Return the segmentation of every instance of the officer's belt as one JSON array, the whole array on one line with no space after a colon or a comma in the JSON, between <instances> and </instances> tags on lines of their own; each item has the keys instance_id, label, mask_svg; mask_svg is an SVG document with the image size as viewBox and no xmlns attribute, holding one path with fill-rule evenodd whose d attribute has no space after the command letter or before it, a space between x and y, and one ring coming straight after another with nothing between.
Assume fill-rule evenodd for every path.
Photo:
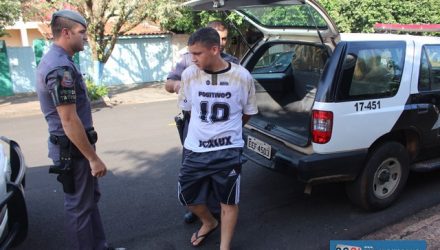
<instances>
[{"instance_id":1,"label":"officer's belt","mask_svg":"<svg viewBox=\"0 0 440 250\"><path fill-rule=\"evenodd\" d=\"M60 146L60 148L69 148L70 150L70 156L74 158L84 158L84 157L80 151L70 140L66 135L58 135L50 134L49 141L54 144ZM97 132L95 131L93 127L85 131L89 142L93 145L97 142L98 138Z\"/></svg>"}]
</instances>

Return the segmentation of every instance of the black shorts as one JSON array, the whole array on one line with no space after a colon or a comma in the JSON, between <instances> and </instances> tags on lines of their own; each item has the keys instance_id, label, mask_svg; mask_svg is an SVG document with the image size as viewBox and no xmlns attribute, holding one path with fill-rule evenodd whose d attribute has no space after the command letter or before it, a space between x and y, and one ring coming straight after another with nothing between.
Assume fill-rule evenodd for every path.
<instances>
[{"instance_id":1,"label":"black shorts","mask_svg":"<svg viewBox=\"0 0 440 250\"><path fill-rule=\"evenodd\" d=\"M242 164L242 148L230 148L221 150L208 152L199 153L184 149L184 157L179 176L178 187L178 194L180 202L184 205L190 205L205 204L211 191L215 197L220 202L224 204L233 205L239 203L240 183L241 166Z\"/></svg>"}]
</instances>

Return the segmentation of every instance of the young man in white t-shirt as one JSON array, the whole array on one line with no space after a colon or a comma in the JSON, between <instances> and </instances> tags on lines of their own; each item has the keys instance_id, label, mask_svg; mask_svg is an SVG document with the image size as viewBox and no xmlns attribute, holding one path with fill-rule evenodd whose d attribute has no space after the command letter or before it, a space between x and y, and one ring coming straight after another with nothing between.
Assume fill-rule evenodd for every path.
<instances>
[{"instance_id":1,"label":"young man in white t-shirt","mask_svg":"<svg viewBox=\"0 0 440 250\"><path fill-rule=\"evenodd\" d=\"M192 112L187 136L184 143L184 157L179 176L178 191L180 201L199 217L202 223L201 228L191 236L191 242L192 246L198 246L217 228L219 223L212 215L206 205L206 199L211 191L221 203L221 238L220 249L229 249L237 219L240 185L240 178L242 159L241 154L244 143L242 136L242 126L249 120L250 116L257 113L254 82L252 77L246 69L239 65L227 62L220 56L220 39L216 30L212 28L202 28L190 36L188 43L188 48L194 63L183 72L178 102L182 110Z\"/></svg>"},{"instance_id":2,"label":"young man in white t-shirt","mask_svg":"<svg viewBox=\"0 0 440 250\"><path fill-rule=\"evenodd\" d=\"M173 67L172 71L168 74L166 83L165 84L165 90L171 93L178 93L180 88L180 84L182 73L186 68L193 64L192 56L189 52L187 46L185 49L185 53L181 55L181 57L177 64ZM225 52L225 48L227 43L228 31L226 24L218 20L208 22L206 27L210 27L215 29L218 33L220 38L220 56L228 62L239 64L239 59ZM221 210L219 202L211 195L208 200L207 204L209 209L214 216L214 217L219 218L220 216L220 210ZM187 126L189 122L189 117L185 114L184 114L182 129L179 135L183 141L186 136ZM191 223L195 222L198 218L191 212L187 212L184 216L184 221L187 223Z\"/></svg>"}]
</instances>

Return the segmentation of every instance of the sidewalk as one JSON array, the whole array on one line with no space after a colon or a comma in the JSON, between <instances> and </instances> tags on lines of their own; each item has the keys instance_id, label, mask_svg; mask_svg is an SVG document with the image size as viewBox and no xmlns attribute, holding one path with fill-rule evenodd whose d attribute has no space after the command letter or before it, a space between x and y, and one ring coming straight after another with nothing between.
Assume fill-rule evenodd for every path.
<instances>
[{"instance_id":1,"label":"sidewalk","mask_svg":"<svg viewBox=\"0 0 440 250\"><path fill-rule=\"evenodd\" d=\"M368 235L364 236L361 240L427 240L428 250L435 250L440 249L440 204L431 208L423 210L395 224L386 227ZM145 85L133 85L112 87L109 92L109 97L103 101L94 103L94 107L113 106L128 104L144 103L176 99L178 95L167 93L163 87L163 83L156 83ZM10 97L0 97L0 117L18 117L30 115L41 114L38 100L36 94L23 94Z\"/></svg>"},{"instance_id":2,"label":"sidewalk","mask_svg":"<svg viewBox=\"0 0 440 250\"><path fill-rule=\"evenodd\" d=\"M427 250L436 250L440 249L440 204L431 208L425 209L393 225L388 226L368 235L362 237L362 240L427 240Z\"/></svg>"},{"instance_id":3,"label":"sidewalk","mask_svg":"<svg viewBox=\"0 0 440 250\"><path fill-rule=\"evenodd\" d=\"M141 85L132 85L114 86L110 87L108 97L104 98L100 101L96 101L91 104L94 107L115 106L125 104L129 104L144 103L160 101L177 99L177 94L171 94L165 91L163 86L163 82L156 83ZM41 114L39 103L36 93L31 93L27 94L20 94L6 97L0 96L0 118L11 117L18 117L30 115Z\"/></svg>"}]
</instances>

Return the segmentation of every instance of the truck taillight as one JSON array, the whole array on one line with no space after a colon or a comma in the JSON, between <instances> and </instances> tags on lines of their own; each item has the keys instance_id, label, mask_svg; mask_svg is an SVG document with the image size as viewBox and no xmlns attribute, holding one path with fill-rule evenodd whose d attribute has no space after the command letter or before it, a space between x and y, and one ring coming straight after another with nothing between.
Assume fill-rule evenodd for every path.
<instances>
[{"instance_id":1,"label":"truck taillight","mask_svg":"<svg viewBox=\"0 0 440 250\"><path fill-rule=\"evenodd\" d=\"M333 113L329 111L325 111L313 110L312 113L312 141L315 143L323 144L327 143L331 138L333 121Z\"/></svg>"}]
</instances>

